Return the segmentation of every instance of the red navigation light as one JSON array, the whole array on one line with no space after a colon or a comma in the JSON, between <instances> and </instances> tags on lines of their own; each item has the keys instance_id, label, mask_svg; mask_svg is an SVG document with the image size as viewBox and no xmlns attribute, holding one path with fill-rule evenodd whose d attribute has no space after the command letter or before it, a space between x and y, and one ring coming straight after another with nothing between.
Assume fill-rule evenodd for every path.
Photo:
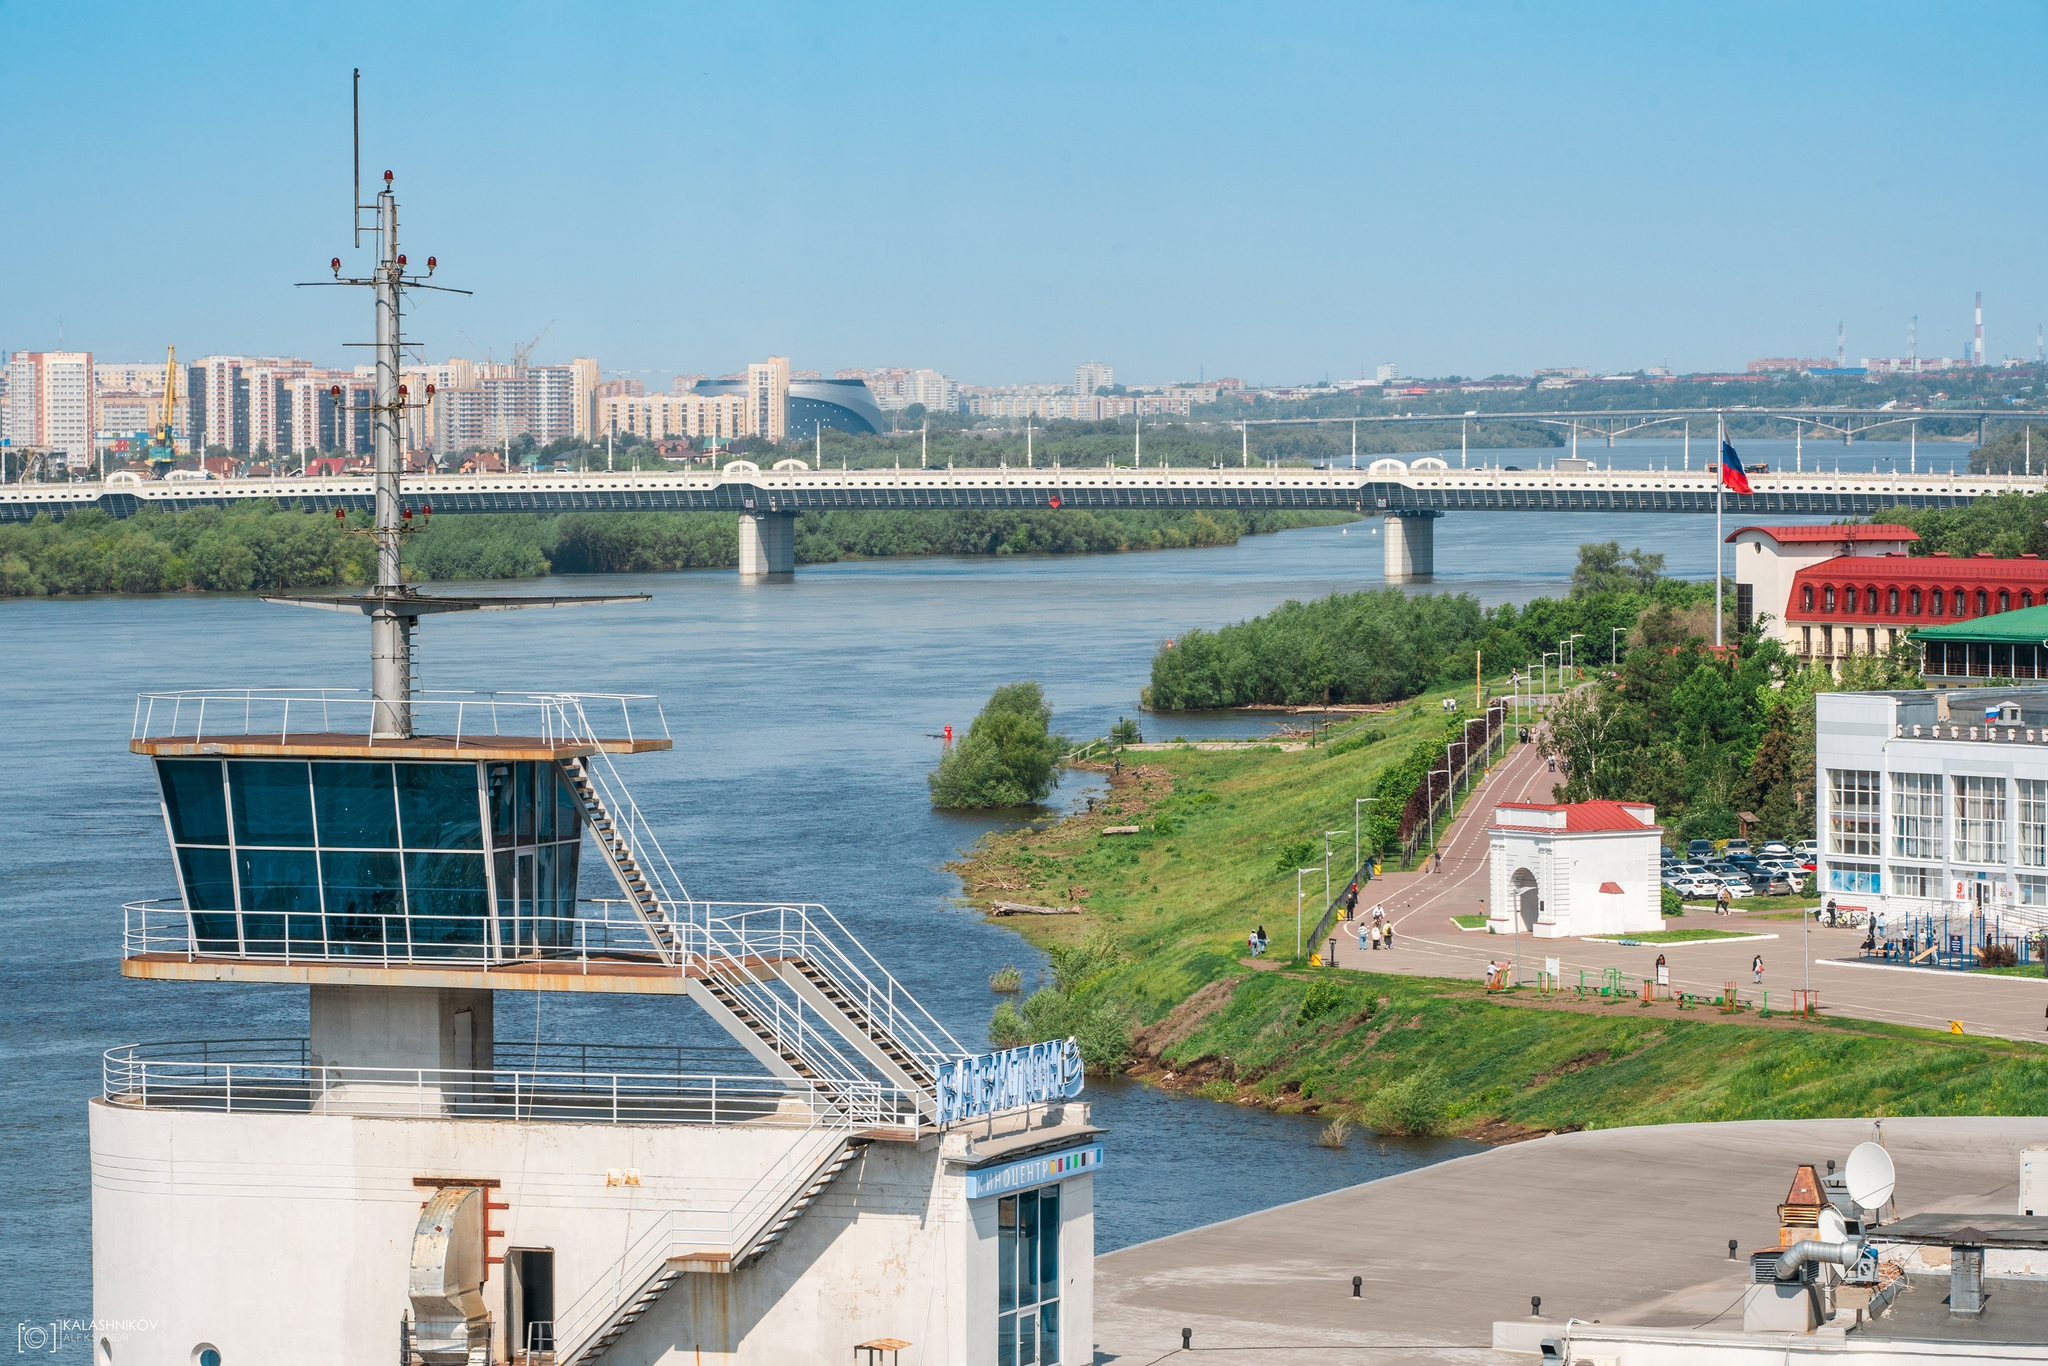
<instances>
[{"instance_id":1,"label":"red navigation light","mask_svg":"<svg viewBox=\"0 0 2048 1366\"><path fill-rule=\"evenodd\" d=\"M335 508L335 516L338 521L344 521L346 514L344 509Z\"/></svg>"},{"instance_id":2,"label":"red navigation light","mask_svg":"<svg viewBox=\"0 0 2048 1366\"><path fill-rule=\"evenodd\" d=\"M330 266L334 273L338 274L340 263L340 259L337 255L336 257L331 258Z\"/></svg>"},{"instance_id":3,"label":"red navigation light","mask_svg":"<svg viewBox=\"0 0 2048 1366\"><path fill-rule=\"evenodd\" d=\"M431 398L436 392L436 386L430 382L426 388L426 395Z\"/></svg>"},{"instance_id":4,"label":"red navigation light","mask_svg":"<svg viewBox=\"0 0 2048 1366\"><path fill-rule=\"evenodd\" d=\"M402 253L397 256L397 263L403 268L407 263L407 258L405 254Z\"/></svg>"},{"instance_id":5,"label":"red navigation light","mask_svg":"<svg viewBox=\"0 0 2048 1366\"><path fill-rule=\"evenodd\" d=\"M427 267L430 272L436 268L437 261L435 256L430 255L427 262Z\"/></svg>"},{"instance_id":6,"label":"red navigation light","mask_svg":"<svg viewBox=\"0 0 2048 1366\"><path fill-rule=\"evenodd\" d=\"M432 513L431 504L423 506L423 512L426 517L431 517Z\"/></svg>"},{"instance_id":7,"label":"red navigation light","mask_svg":"<svg viewBox=\"0 0 2048 1366\"><path fill-rule=\"evenodd\" d=\"M398 391L400 396L403 397L408 394L408 388L404 385L400 385Z\"/></svg>"},{"instance_id":8,"label":"red navigation light","mask_svg":"<svg viewBox=\"0 0 2048 1366\"><path fill-rule=\"evenodd\" d=\"M393 181L393 172L387 169L383 174L384 181L388 184Z\"/></svg>"},{"instance_id":9,"label":"red navigation light","mask_svg":"<svg viewBox=\"0 0 2048 1366\"><path fill-rule=\"evenodd\" d=\"M414 514L410 508L402 509L401 515L403 520L410 520Z\"/></svg>"},{"instance_id":10,"label":"red navigation light","mask_svg":"<svg viewBox=\"0 0 2048 1366\"><path fill-rule=\"evenodd\" d=\"M338 399L342 393L342 389L338 384L330 387L330 396Z\"/></svg>"}]
</instances>

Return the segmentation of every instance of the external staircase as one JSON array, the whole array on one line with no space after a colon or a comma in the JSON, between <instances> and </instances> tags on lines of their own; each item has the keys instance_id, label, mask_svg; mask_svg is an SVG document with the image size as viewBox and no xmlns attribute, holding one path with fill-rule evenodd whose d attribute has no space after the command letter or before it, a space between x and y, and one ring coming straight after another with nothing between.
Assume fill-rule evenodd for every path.
<instances>
[{"instance_id":1,"label":"external staircase","mask_svg":"<svg viewBox=\"0 0 2048 1366\"><path fill-rule=\"evenodd\" d=\"M587 759L572 756L558 762L582 806L588 828L626 898L631 903L664 961L676 962L686 951L681 931L670 918L659 887L642 864L630 831L621 827Z\"/></svg>"},{"instance_id":2,"label":"external staircase","mask_svg":"<svg viewBox=\"0 0 2048 1366\"><path fill-rule=\"evenodd\" d=\"M708 1247L686 1236L680 1221L659 1223L584 1297L564 1311L557 1323L557 1364L569 1366L597 1361L645 1315L677 1281L687 1274L731 1274L750 1264L772 1247L842 1174L864 1154L867 1140L843 1136L801 1149L797 1181L785 1186L789 1174L778 1165L737 1206L733 1242L726 1247Z\"/></svg>"}]
</instances>

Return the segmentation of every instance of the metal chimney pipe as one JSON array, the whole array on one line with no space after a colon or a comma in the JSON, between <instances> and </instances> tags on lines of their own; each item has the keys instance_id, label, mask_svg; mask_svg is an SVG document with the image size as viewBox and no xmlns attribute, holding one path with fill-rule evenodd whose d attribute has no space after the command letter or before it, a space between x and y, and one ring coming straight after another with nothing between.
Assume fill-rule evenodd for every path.
<instances>
[{"instance_id":1,"label":"metal chimney pipe","mask_svg":"<svg viewBox=\"0 0 2048 1366\"><path fill-rule=\"evenodd\" d=\"M1826 1263L1846 1266L1852 1265L1861 1258L1864 1246L1861 1239L1849 1239L1838 1243L1810 1239L1797 1242L1779 1256L1775 1264L1774 1275L1777 1280L1785 1281L1796 1279L1804 1266L1810 1263Z\"/></svg>"}]
</instances>

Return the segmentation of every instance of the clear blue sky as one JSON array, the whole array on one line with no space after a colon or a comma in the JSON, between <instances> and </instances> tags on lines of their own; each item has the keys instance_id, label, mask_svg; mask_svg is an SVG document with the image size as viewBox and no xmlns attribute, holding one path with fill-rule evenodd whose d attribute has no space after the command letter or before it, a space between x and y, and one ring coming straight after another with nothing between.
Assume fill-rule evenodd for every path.
<instances>
[{"instance_id":1,"label":"clear blue sky","mask_svg":"<svg viewBox=\"0 0 2048 1366\"><path fill-rule=\"evenodd\" d=\"M1986 293L1988 355L2031 354L2048 307L2039 79L2048 8L2022 4L1038 6L72 5L0 0L0 350L71 345L114 359L254 351L345 363L370 316L357 295L289 288L347 246L349 68L364 68L364 177L397 171L406 249L478 295L422 302L410 331L431 357L510 347L550 326L537 357L597 356L608 373L729 370L774 351L801 368L924 364L979 383L1054 378L1095 357L1136 383L1227 374L1270 383L1347 375L1389 359L1411 374L1522 372L1539 365L1728 367L1760 355L1830 355L1842 319L1851 356L1903 354L1908 316L1919 314L1921 354L1955 353L1966 341L1972 290Z\"/></svg>"}]
</instances>

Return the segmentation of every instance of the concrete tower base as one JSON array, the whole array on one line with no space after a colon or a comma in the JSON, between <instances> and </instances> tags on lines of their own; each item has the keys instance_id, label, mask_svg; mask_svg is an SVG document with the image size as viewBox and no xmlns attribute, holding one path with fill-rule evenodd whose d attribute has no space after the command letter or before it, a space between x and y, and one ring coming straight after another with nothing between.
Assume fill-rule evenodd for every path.
<instances>
[{"instance_id":1,"label":"concrete tower base","mask_svg":"<svg viewBox=\"0 0 2048 1366\"><path fill-rule=\"evenodd\" d=\"M1384 576L1387 583L1400 583L1434 578L1434 522L1444 514L1432 510L1389 512L1383 518L1385 563Z\"/></svg>"},{"instance_id":2,"label":"concrete tower base","mask_svg":"<svg viewBox=\"0 0 2048 1366\"><path fill-rule=\"evenodd\" d=\"M794 529L796 517L793 513L743 513L739 517L738 569L742 578L794 574Z\"/></svg>"}]
</instances>

